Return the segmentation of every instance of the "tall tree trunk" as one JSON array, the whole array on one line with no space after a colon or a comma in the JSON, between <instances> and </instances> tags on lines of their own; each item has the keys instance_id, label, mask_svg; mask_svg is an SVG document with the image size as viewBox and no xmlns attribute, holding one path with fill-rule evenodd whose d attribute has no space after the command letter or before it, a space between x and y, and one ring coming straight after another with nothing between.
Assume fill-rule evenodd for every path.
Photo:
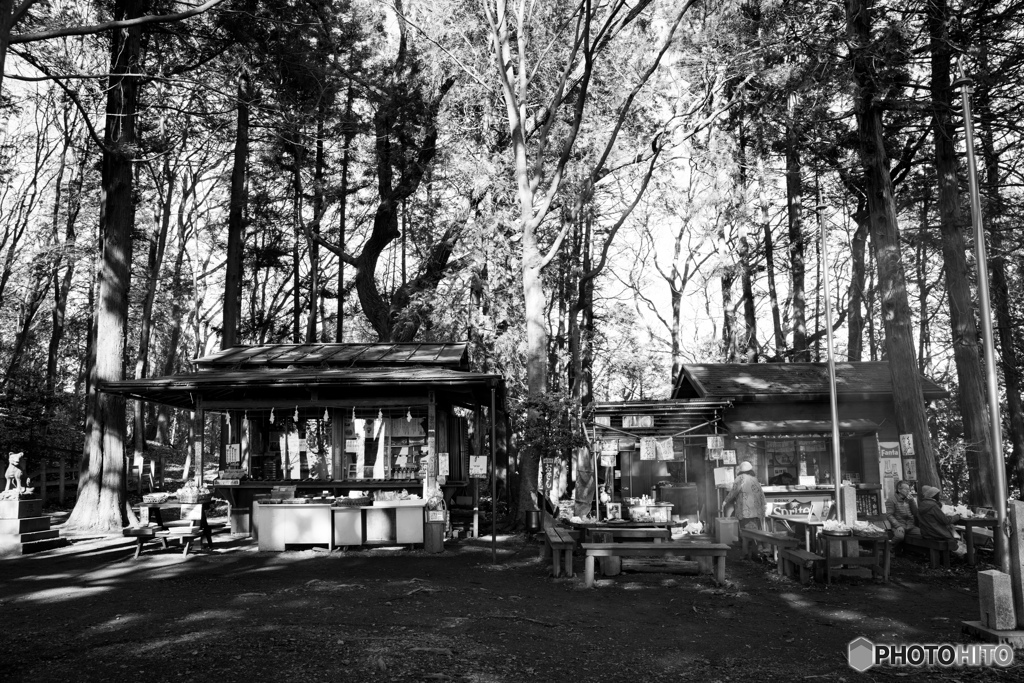
<instances>
[{"instance_id":1,"label":"tall tree trunk","mask_svg":"<svg viewBox=\"0 0 1024 683\"><path fill-rule=\"evenodd\" d=\"M893 397L898 433L912 435L918 469L918 480L922 485L940 486L938 468L929 435L920 375L917 370L911 316L903 267L901 262L897 217L888 160L883 133L881 104L875 99L879 95L872 37L871 0L847 0L846 5L849 37L855 89L854 104L858 128L858 143L865 176L865 186L879 280L881 315L885 330L885 346L893 387Z\"/></svg>"},{"instance_id":2,"label":"tall tree trunk","mask_svg":"<svg viewBox=\"0 0 1024 683\"><path fill-rule=\"evenodd\" d=\"M222 349L230 348L239 344L239 331L242 304L243 252L246 208L247 204L246 175L249 145L249 108L250 90L248 73L242 73L237 88L236 131L231 179L225 278Z\"/></svg>"},{"instance_id":3,"label":"tall tree trunk","mask_svg":"<svg viewBox=\"0 0 1024 683\"><path fill-rule=\"evenodd\" d=\"M171 217L176 175L169 162L169 156L165 154L163 162L164 192L160 208L159 225L150 240L143 305L140 317L140 333L138 354L136 362L135 377L141 379L147 376L153 319L153 312L164 256ZM140 481L145 448L145 406L143 401L135 400L133 404L134 432L134 461L140 468Z\"/></svg>"},{"instance_id":4,"label":"tall tree trunk","mask_svg":"<svg viewBox=\"0 0 1024 683\"><path fill-rule=\"evenodd\" d=\"M795 95L790 93L788 106L789 118L786 129L786 184L788 215L790 268L791 289L790 294L793 325L793 354L792 358L794 362L805 362L810 360L809 350L807 344L805 276L805 246L803 232L803 186L801 175L800 141L794 121Z\"/></svg>"},{"instance_id":5,"label":"tall tree trunk","mask_svg":"<svg viewBox=\"0 0 1024 683\"><path fill-rule=\"evenodd\" d=\"M313 206L313 221L309 229L314 234L319 234L321 221L325 208L324 188L325 166L324 123L326 114L322 101L318 109L314 169ZM305 340L309 344L316 343L318 339L317 331L320 296L320 284L321 272L319 246L312 235L307 235L308 246L310 257L310 297Z\"/></svg>"},{"instance_id":6,"label":"tall tree trunk","mask_svg":"<svg viewBox=\"0 0 1024 683\"><path fill-rule=\"evenodd\" d=\"M76 174L68 184L64 237L60 258L56 259L53 265L54 301L51 316L51 334L48 347L45 385L48 404L46 413L51 414L56 391L59 355L60 348L65 332L65 322L67 303L73 279L76 263L72 252L76 239L76 225L81 206L81 196L86 164L89 157L89 149L86 145L82 150L78 161ZM63 275L59 270L64 266ZM66 140L71 136L66 133Z\"/></svg>"},{"instance_id":7,"label":"tall tree trunk","mask_svg":"<svg viewBox=\"0 0 1024 683\"><path fill-rule=\"evenodd\" d=\"M775 277L774 244L770 215L770 206L771 202L768 191L768 173L765 167L763 155L759 159L759 201L761 222L764 239L765 260L767 284L771 311L774 346L774 357L779 360L784 356L786 347L786 337L782 325L781 315Z\"/></svg>"},{"instance_id":8,"label":"tall tree trunk","mask_svg":"<svg viewBox=\"0 0 1024 683\"><path fill-rule=\"evenodd\" d=\"M861 199L853 217L857 227L851 239L851 278L848 297L848 361L859 362L863 357L863 341L865 325L863 310L864 306L866 279L866 246L869 227L868 215Z\"/></svg>"},{"instance_id":9,"label":"tall tree trunk","mask_svg":"<svg viewBox=\"0 0 1024 683\"><path fill-rule=\"evenodd\" d=\"M963 423L970 491L970 504L991 507L994 503L992 492L995 488L992 445L989 436L989 424L977 331L961 216L956 154L954 144L955 128L952 120L951 49L948 27L952 17L947 0L931 0L925 4L931 49L931 91L934 110L932 119L938 192L938 209L954 357L958 380L958 400Z\"/></svg>"},{"instance_id":10,"label":"tall tree trunk","mask_svg":"<svg viewBox=\"0 0 1024 683\"><path fill-rule=\"evenodd\" d=\"M136 72L141 52L140 27L111 31L111 74L108 79L106 117L101 175L101 215L103 248L98 268L99 294L96 304L97 311L95 376L97 383L123 380L125 375L124 355L130 282L131 238L134 221L133 186L133 155L135 151L135 123L138 78L124 75ZM93 416L88 462L83 464L77 502L65 526L71 528L116 532L125 526L124 458L125 400L117 395L96 391L90 410ZM113 20L133 20L142 14L143 2L136 0L116 0Z\"/></svg>"}]
</instances>

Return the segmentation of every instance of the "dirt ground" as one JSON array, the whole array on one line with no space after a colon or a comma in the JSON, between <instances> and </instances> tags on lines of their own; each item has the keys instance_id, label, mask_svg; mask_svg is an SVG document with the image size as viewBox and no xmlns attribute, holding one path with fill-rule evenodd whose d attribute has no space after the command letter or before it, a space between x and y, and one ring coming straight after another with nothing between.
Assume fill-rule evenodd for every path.
<instances>
[{"instance_id":1,"label":"dirt ground","mask_svg":"<svg viewBox=\"0 0 1024 683\"><path fill-rule=\"evenodd\" d=\"M139 560L132 560L133 548L124 538L81 539L60 550L0 561L0 680L153 683L180 681L307 682L368 681L456 681L472 683L523 683L529 681L868 681L912 680L971 681L1024 680L1024 665L1016 663L1009 669L874 668L860 675L847 665L847 643L861 635L875 642L967 643L960 621L978 619L977 570L958 563L950 570L930 570L924 557L896 557L890 584L854 579L807 587L776 575L773 566L740 559L736 549L727 562L727 585L717 586L710 576L631 572L599 580L595 589L583 588L583 560L577 559L574 578L550 578L550 563L540 561L537 545L523 536L471 539L447 543L443 554L404 549L262 553L248 537L232 537L224 528L214 535L214 547L183 557L179 550L149 545Z\"/></svg>"}]
</instances>

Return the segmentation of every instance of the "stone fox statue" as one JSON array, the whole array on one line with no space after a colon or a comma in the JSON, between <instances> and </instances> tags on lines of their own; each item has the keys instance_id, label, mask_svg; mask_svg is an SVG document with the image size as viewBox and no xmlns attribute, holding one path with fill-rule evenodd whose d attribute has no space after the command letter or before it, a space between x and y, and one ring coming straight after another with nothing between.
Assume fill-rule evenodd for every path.
<instances>
[{"instance_id":1,"label":"stone fox statue","mask_svg":"<svg viewBox=\"0 0 1024 683\"><path fill-rule=\"evenodd\" d=\"M17 453L9 453L8 466L5 473L6 483L5 492L13 488L19 493L23 491L25 487L25 475L21 467L24 454L21 452Z\"/></svg>"}]
</instances>

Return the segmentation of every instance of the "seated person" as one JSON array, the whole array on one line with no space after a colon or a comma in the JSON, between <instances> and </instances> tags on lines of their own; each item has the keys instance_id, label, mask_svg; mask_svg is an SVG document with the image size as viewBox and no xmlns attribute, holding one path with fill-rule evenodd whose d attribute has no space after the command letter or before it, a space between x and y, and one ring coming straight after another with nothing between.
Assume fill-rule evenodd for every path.
<instances>
[{"instance_id":1,"label":"seated person","mask_svg":"<svg viewBox=\"0 0 1024 683\"><path fill-rule=\"evenodd\" d=\"M953 525L960 519L958 515L947 516L942 510L942 504L939 498L947 498L938 488L925 485L922 489L922 499L918 505L917 521L920 528L920 534L922 538L936 540L958 540L958 546L955 552L959 555L966 554L966 547L959 537Z\"/></svg>"},{"instance_id":2,"label":"seated person","mask_svg":"<svg viewBox=\"0 0 1024 683\"><path fill-rule=\"evenodd\" d=\"M908 481L902 480L897 482L895 493L885 502L885 512L887 520L893 532L893 545L894 549L900 545L908 533L912 535L920 535L916 520L918 509L917 503L911 494L912 489Z\"/></svg>"}]
</instances>

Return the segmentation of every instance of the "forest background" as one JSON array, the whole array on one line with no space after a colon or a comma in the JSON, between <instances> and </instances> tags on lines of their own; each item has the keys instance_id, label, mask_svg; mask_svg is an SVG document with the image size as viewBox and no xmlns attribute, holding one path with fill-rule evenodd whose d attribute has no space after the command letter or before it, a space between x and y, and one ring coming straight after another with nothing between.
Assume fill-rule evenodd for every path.
<instances>
[{"instance_id":1,"label":"forest background","mask_svg":"<svg viewBox=\"0 0 1024 683\"><path fill-rule=\"evenodd\" d=\"M194 358L234 344L469 340L474 367L507 378L518 510L533 509L546 414L560 415L574 433L593 400L665 399L682 363L825 361L825 296L834 305L837 360L890 360L900 431L916 436L922 483L944 483L960 502L992 504L993 467L980 340L958 69L971 76L1008 478L1018 495L1024 478L1024 418L1021 413L1022 329L1020 98L1024 4L1010 0L821 1L495 0L210 0L201 4L155 0L0 0L0 116L0 357L3 453L27 443L81 449L83 473L72 525L120 530L123 520L125 453L161 445L186 449L190 416L96 392L101 381L189 372ZM949 387L952 398L925 411L918 371Z\"/></svg>"}]
</instances>

